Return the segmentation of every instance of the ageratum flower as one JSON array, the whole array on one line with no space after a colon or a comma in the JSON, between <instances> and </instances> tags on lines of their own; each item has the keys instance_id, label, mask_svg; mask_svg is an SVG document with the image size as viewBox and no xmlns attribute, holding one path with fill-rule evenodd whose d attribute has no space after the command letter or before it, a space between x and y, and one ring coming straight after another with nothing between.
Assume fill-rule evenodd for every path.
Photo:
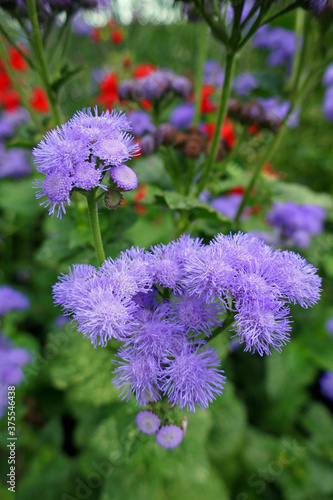
<instances>
[{"instance_id":1,"label":"ageratum flower","mask_svg":"<svg viewBox=\"0 0 333 500\"><path fill-rule=\"evenodd\" d=\"M156 434L156 440L158 444L162 447L166 449L173 449L180 445L182 441L184 435L182 430L178 426L174 425L167 425L160 428L160 429Z\"/></svg>"},{"instance_id":2,"label":"ageratum flower","mask_svg":"<svg viewBox=\"0 0 333 500\"><path fill-rule=\"evenodd\" d=\"M333 401L333 371L326 371L322 376L319 381L321 393L327 398L332 401Z\"/></svg>"},{"instance_id":3,"label":"ageratum flower","mask_svg":"<svg viewBox=\"0 0 333 500\"><path fill-rule=\"evenodd\" d=\"M29 352L22 348L15 347L10 340L0 333L0 419L4 414L8 404L8 386L17 385L23 381L24 377L22 370L22 366L28 363L32 358Z\"/></svg>"},{"instance_id":4,"label":"ageratum flower","mask_svg":"<svg viewBox=\"0 0 333 500\"><path fill-rule=\"evenodd\" d=\"M137 184L136 174L128 167L123 164L139 151L138 145L133 142L133 137L127 132L132 128L124 113L119 113L106 111L99 115L96 107L93 113L90 109L77 112L71 120L61 126L47 133L44 138L33 151L34 159L37 166L37 171L45 175L44 181L36 180L34 187L38 189L36 193L37 199L44 197L48 198L40 204L49 207L49 214L53 216L56 211L59 218L65 211L65 204L70 204L70 195L74 189L81 189L87 191L97 187L108 189L101 183L105 174L109 173L121 190L127 190L134 189Z\"/></svg>"},{"instance_id":5,"label":"ageratum flower","mask_svg":"<svg viewBox=\"0 0 333 500\"><path fill-rule=\"evenodd\" d=\"M161 423L160 419L157 415L152 412L148 410L143 410L138 413L136 417L136 422L139 429L142 433L150 435L151 434L155 434L159 428Z\"/></svg>"},{"instance_id":6,"label":"ageratum flower","mask_svg":"<svg viewBox=\"0 0 333 500\"><path fill-rule=\"evenodd\" d=\"M24 310L30 307L30 302L26 295L19 291L18 291L7 285L2 285L4 286L0 286L0 317L12 311L17 310Z\"/></svg>"}]
</instances>

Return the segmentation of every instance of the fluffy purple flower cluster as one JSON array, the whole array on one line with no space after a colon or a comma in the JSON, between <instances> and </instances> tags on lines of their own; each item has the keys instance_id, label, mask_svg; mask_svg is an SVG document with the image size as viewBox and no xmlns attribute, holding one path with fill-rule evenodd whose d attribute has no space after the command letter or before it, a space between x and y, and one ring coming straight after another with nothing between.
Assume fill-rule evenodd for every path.
<instances>
[{"instance_id":1,"label":"fluffy purple flower cluster","mask_svg":"<svg viewBox=\"0 0 333 500\"><path fill-rule=\"evenodd\" d=\"M155 434L156 440L159 445L167 449L172 449L178 446L181 442L183 438L184 433L182 429L176 425L172 424L166 425L161 426L161 419L154 413L148 410L143 410L138 413L136 417L136 422L139 429L142 433L150 435Z\"/></svg>"},{"instance_id":2,"label":"fluffy purple flower cluster","mask_svg":"<svg viewBox=\"0 0 333 500\"><path fill-rule=\"evenodd\" d=\"M147 99L151 101L157 101L171 94L175 94L187 99L192 91L192 86L190 81L186 77L177 75L170 70L164 69L153 71L148 76L139 79L125 80L119 85L118 92L121 99L127 99L137 101L143 99Z\"/></svg>"},{"instance_id":3,"label":"fluffy purple flower cluster","mask_svg":"<svg viewBox=\"0 0 333 500\"><path fill-rule=\"evenodd\" d=\"M326 69L325 74L324 72L322 83L326 88L323 101L322 109L323 113L327 120L333 123L333 64L330 64Z\"/></svg>"},{"instance_id":4,"label":"fluffy purple flower cluster","mask_svg":"<svg viewBox=\"0 0 333 500\"><path fill-rule=\"evenodd\" d=\"M242 73L235 78L233 82L233 88L236 93L241 97L246 97L248 94L259 86L258 82L254 75L250 73Z\"/></svg>"},{"instance_id":5,"label":"fluffy purple flower cluster","mask_svg":"<svg viewBox=\"0 0 333 500\"><path fill-rule=\"evenodd\" d=\"M268 50L270 53L267 60L267 64L270 66L276 66L284 64L287 66L288 70L290 70L295 49L296 43L296 36L294 32L280 27L271 27L268 25L263 25L257 32L254 37L254 46L258 48Z\"/></svg>"},{"instance_id":6,"label":"fluffy purple flower cluster","mask_svg":"<svg viewBox=\"0 0 333 500\"><path fill-rule=\"evenodd\" d=\"M0 317L14 310L25 310L30 306L30 302L26 295L19 291L18 291L7 285L2 285L0 288Z\"/></svg>"},{"instance_id":7,"label":"fluffy purple flower cluster","mask_svg":"<svg viewBox=\"0 0 333 500\"><path fill-rule=\"evenodd\" d=\"M323 222L326 216L326 210L319 206L310 204L300 205L293 202L289 201L284 203L277 202L273 204L272 210L267 213L266 218L267 222L276 228L274 234L276 241L288 246L297 246L304 248L310 245L311 240L311 236L319 235L323 230Z\"/></svg>"},{"instance_id":8,"label":"fluffy purple flower cluster","mask_svg":"<svg viewBox=\"0 0 333 500\"><path fill-rule=\"evenodd\" d=\"M121 391L121 397L128 400L133 393L139 404L143 406L167 397L171 406L194 411L196 403L203 410L218 396L222 394L225 379L216 350L206 345L214 330L221 328L223 319L231 314L232 329L247 351L270 354L270 347L279 351L289 339L291 329L289 303L298 303L305 308L314 305L319 298L321 280L313 267L297 254L286 251L275 251L253 236L239 233L227 236L220 234L209 245L185 235L166 245L156 245L148 251L136 247L126 251L116 260L107 259L98 270L88 265L74 265L67 276L63 274L53 288L54 300L76 321L77 329L95 345L105 346L110 339L114 338L125 343L119 350L114 383Z\"/></svg>"},{"instance_id":9,"label":"fluffy purple flower cluster","mask_svg":"<svg viewBox=\"0 0 333 500\"><path fill-rule=\"evenodd\" d=\"M3 334L0 334L0 419L4 414L8 404L8 386L17 385L23 381L24 377L21 367L31 361L31 356L29 352L22 348L15 347L9 339L5 338Z\"/></svg>"},{"instance_id":10,"label":"fluffy purple flower cluster","mask_svg":"<svg viewBox=\"0 0 333 500\"><path fill-rule=\"evenodd\" d=\"M93 113L90 109L77 112L71 120L56 129L49 131L44 138L33 151L33 156L39 172L45 175L44 181L35 180L36 195L37 199L46 196L47 200L40 204L49 207L49 214L53 216L57 208L57 216L61 217L65 210L65 203L70 204L70 195L74 189L81 189L87 191L97 187L108 189L102 182L104 176L108 171L117 188L124 190L129 190L137 188L137 178L135 173L124 163L139 152L139 148L128 131L131 130L131 126L125 114L106 111L99 116L96 107Z\"/></svg>"}]
</instances>

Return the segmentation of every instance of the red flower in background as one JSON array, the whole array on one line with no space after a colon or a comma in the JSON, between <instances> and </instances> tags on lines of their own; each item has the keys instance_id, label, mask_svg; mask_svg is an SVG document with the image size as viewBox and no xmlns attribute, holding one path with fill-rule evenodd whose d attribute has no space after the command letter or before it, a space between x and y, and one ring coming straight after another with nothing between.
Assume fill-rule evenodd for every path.
<instances>
[{"instance_id":1,"label":"red flower in background","mask_svg":"<svg viewBox=\"0 0 333 500\"><path fill-rule=\"evenodd\" d=\"M241 186L235 186L235 187L230 190L229 190L228 194L239 194L244 195L245 191L245 188Z\"/></svg>"},{"instance_id":2,"label":"red flower in background","mask_svg":"<svg viewBox=\"0 0 333 500\"><path fill-rule=\"evenodd\" d=\"M32 90L32 94L30 98L30 103L34 110L40 113L48 113L49 111L49 106L46 94L44 90L45 89L43 89L39 87L34 87Z\"/></svg>"},{"instance_id":3,"label":"red flower in background","mask_svg":"<svg viewBox=\"0 0 333 500\"><path fill-rule=\"evenodd\" d=\"M144 215L146 212L146 207L141 203L139 202L146 198L147 194L147 186L146 184L142 184L140 185L139 185L136 191L134 199L134 208L136 212L140 215Z\"/></svg>"},{"instance_id":4,"label":"red flower in background","mask_svg":"<svg viewBox=\"0 0 333 500\"><path fill-rule=\"evenodd\" d=\"M234 133L234 126L232 121L227 117L226 118L220 132L220 137L223 137L229 149L232 149L234 145L237 138ZM203 132L208 135L208 141L211 141L213 137L215 131L216 123L210 122L203 124L202 129Z\"/></svg>"},{"instance_id":5,"label":"red flower in background","mask_svg":"<svg viewBox=\"0 0 333 500\"><path fill-rule=\"evenodd\" d=\"M97 103L102 104L107 108L112 108L115 103L119 102L118 87L118 75L114 74L109 74L104 78L100 84L99 89L100 87L100 93L97 99Z\"/></svg>"},{"instance_id":6,"label":"red flower in background","mask_svg":"<svg viewBox=\"0 0 333 500\"><path fill-rule=\"evenodd\" d=\"M25 59L24 58L16 48L11 46L8 50L9 62L10 66L15 70L24 72L28 70L28 65ZM25 47L21 46L20 47L23 52L27 52L26 51Z\"/></svg>"},{"instance_id":7,"label":"red flower in background","mask_svg":"<svg viewBox=\"0 0 333 500\"><path fill-rule=\"evenodd\" d=\"M156 71L157 68L154 65L146 63L147 64L139 64L134 67L133 72L133 77L138 79L143 78Z\"/></svg>"},{"instance_id":8,"label":"red flower in background","mask_svg":"<svg viewBox=\"0 0 333 500\"><path fill-rule=\"evenodd\" d=\"M213 86L209 85L204 85L202 89L201 100L201 112L204 113L214 112L216 110L216 106L210 101L210 96L214 93L215 89Z\"/></svg>"},{"instance_id":9,"label":"red flower in background","mask_svg":"<svg viewBox=\"0 0 333 500\"><path fill-rule=\"evenodd\" d=\"M124 37L123 33L119 30L114 30L111 34L111 39L113 42L113 43L117 45L122 43L124 38Z\"/></svg>"},{"instance_id":10,"label":"red flower in background","mask_svg":"<svg viewBox=\"0 0 333 500\"><path fill-rule=\"evenodd\" d=\"M0 74L0 94L9 90L11 86L11 81L9 77L5 71L1 71Z\"/></svg>"},{"instance_id":11,"label":"red flower in background","mask_svg":"<svg viewBox=\"0 0 333 500\"><path fill-rule=\"evenodd\" d=\"M96 28L92 30L91 29L90 35L91 39L97 43L101 41L100 30L101 29Z\"/></svg>"},{"instance_id":12,"label":"red flower in background","mask_svg":"<svg viewBox=\"0 0 333 500\"><path fill-rule=\"evenodd\" d=\"M0 92L0 103L4 108L7 111L13 111L17 109L19 107L20 103L20 99L19 94L14 90L10 89L4 92Z\"/></svg>"}]
</instances>

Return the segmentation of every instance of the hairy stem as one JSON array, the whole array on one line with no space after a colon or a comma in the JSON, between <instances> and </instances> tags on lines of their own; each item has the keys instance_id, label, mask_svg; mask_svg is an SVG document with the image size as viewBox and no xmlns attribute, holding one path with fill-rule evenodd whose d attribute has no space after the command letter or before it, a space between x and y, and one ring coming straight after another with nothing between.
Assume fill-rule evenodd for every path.
<instances>
[{"instance_id":1,"label":"hairy stem","mask_svg":"<svg viewBox=\"0 0 333 500\"><path fill-rule=\"evenodd\" d=\"M234 70L235 58L236 54L233 50L227 53L225 74L218 113L215 130L209 155L205 169L199 182L197 195L199 195L205 187L212 169L217 153L220 136L220 132L226 115L231 86Z\"/></svg>"},{"instance_id":2,"label":"hairy stem","mask_svg":"<svg viewBox=\"0 0 333 500\"><path fill-rule=\"evenodd\" d=\"M95 190L93 189L86 195L87 201L90 226L98 262L100 266L105 260L105 255L101 235L99 221L98 210L97 203L95 197Z\"/></svg>"},{"instance_id":3,"label":"hairy stem","mask_svg":"<svg viewBox=\"0 0 333 500\"><path fill-rule=\"evenodd\" d=\"M203 68L206 56L207 49L208 35L208 31L207 26L203 23L199 23L197 27L197 34L198 52L196 73L195 86L196 99L195 102L195 111L193 124L196 126L199 124L201 112L201 104L203 81Z\"/></svg>"}]
</instances>

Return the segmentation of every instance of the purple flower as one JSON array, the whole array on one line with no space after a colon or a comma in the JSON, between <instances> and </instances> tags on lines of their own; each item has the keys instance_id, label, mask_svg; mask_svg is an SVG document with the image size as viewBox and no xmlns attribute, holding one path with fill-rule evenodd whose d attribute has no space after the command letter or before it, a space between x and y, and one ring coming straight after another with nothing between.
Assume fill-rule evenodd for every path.
<instances>
[{"instance_id":1,"label":"purple flower","mask_svg":"<svg viewBox=\"0 0 333 500\"><path fill-rule=\"evenodd\" d=\"M143 111L129 111L128 116L132 126L132 133L138 137L142 137L146 133L155 133L156 127L152 124L151 120L151 116L147 113Z\"/></svg>"},{"instance_id":2,"label":"purple flower","mask_svg":"<svg viewBox=\"0 0 333 500\"><path fill-rule=\"evenodd\" d=\"M102 183L103 177L107 171L112 172L112 167L118 167L127 161L140 150L138 145L133 142L133 137L127 132L131 128L125 114L106 111L99 116L96 107L93 114L90 109L77 112L70 121L46 134L44 138L33 151L34 158L39 172L45 174L45 179L35 181L36 195L37 199L46 196L47 200L40 204L49 207L49 214L54 216L55 210L60 218L65 211L65 203L70 204L70 196L73 188L80 188L88 191L97 187L108 189ZM132 189L134 174L130 182L119 180L118 177L125 173L123 168L120 173L118 169L115 175L120 183L126 185L125 189Z\"/></svg>"},{"instance_id":3,"label":"purple flower","mask_svg":"<svg viewBox=\"0 0 333 500\"><path fill-rule=\"evenodd\" d=\"M321 393L328 399L332 401L333 401L333 371L326 371L322 376L319 381Z\"/></svg>"},{"instance_id":4,"label":"purple flower","mask_svg":"<svg viewBox=\"0 0 333 500\"><path fill-rule=\"evenodd\" d=\"M269 98L261 98L257 99L258 104L262 107L265 113L265 119L274 124L280 124L284 120L288 113L291 105L289 101L279 101L279 98L275 97ZM299 121L299 109L295 109L290 115L287 122L288 127L294 128L298 125Z\"/></svg>"},{"instance_id":5,"label":"purple flower","mask_svg":"<svg viewBox=\"0 0 333 500\"><path fill-rule=\"evenodd\" d=\"M11 137L14 133L17 127L26 122L29 121L29 114L25 108L19 108L14 111L3 111L0 116L0 138L2 139Z\"/></svg>"},{"instance_id":6,"label":"purple flower","mask_svg":"<svg viewBox=\"0 0 333 500\"><path fill-rule=\"evenodd\" d=\"M239 208L243 198L243 195L239 194L233 194L226 196L221 196L212 200L210 204L214 209L226 216L232 220L234 220Z\"/></svg>"},{"instance_id":7,"label":"purple flower","mask_svg":"<svg viewBox=\"0 0 333 500\"><path fill-rule=\"evenodd\" d=\"M151 434L155 434L159 428L161 423L160 419L157 415L152 412L148 410L143 410L138 413L136 417L136 423L139 429L142 433L150 435Z\"/></svg>"},{"instance_id":8,"label":"purple flower","mask_svg":"<svg viewBox=\"0 0 333 500\"><path fill-rule=\"evenodd\" d=\"M333 86L333 63L331 63L326 69L323 76L322 82L323 86L328 87Z\"/></svg>"},{"instance_id":9,"label":"purple flower","mask_svg":"<svg viewBox=\"0 0 333 500\"><path fill-rule=\"evenodd\" d=\"M8 386L17 385L23 381L24 377L21 367L31 361L32 357L29 352L22 348L15 347L9 339L0 334L0 419L4 414L8 404Z\"/></svg>"},{"instance_id":10,"label":"purple flower","mask_svg":"<svg viewBox=\"0 0 333 500\"><path fill-rule=\"evenodd\" d=\"M178 405L181 409L185 407L189 411L195 411L195 404L198 404L201 409L206 409L208 406L217 396L222 394L225 381L216 350L206 347L201 350L195 349L193 350L187 349L177 356L163 372L162 383L161 389L166 392L172 405Z\"/></svg>"},{"instance_id":11,"label":"purple flower","mask_svg":"<svg viewBox=\"0 0 333 500\"><path fill-rule=\"evenodd\" d=\"M330 318L326 321L325 326L326 329L330 335L333 335L333 317Z\"/></svg>"},{"instance_id":12,"label":"purple flower","mask_svg":"<svg viewBox=\"0 0 333 500\"><path fill-rule=\"evenodd\" d=\"M250 73L243 73L234 79L233 84L233 88L237 94L241 97L246 97L250 92L258 87L258 82L256 78Z\"/></svg>"},{"instance_id":13,"label":"purple flower","mask_svg":"<svg viewBox=\"0 0 333 500\"><path fill-rule=\"evenodd\" d=\"M224 78L224 71L220 65L217 60L207 60L204 65L203 72L203 80L204 84L209 85L220 88L223 86Z\"/></svg>"},{"instance_id":14,"label":"purple flower","mask_svg":"<svg viewBox=\"0 0 333 500\"><path fill-rule=\"evenodd\" d=\"M183 438L183 432L178 426L174 425L167 425L160 428L160 429L156 434L156 440L158 444L162 447L166 449L173 449L180 445Z\"/></svg>"},{"instance_id":15,"label":"purple flower","mask_svg":"<svg viewBox=\"0 0 333 500\"><path fill-rule=\"evenodd\" d=\"M333 86L329 86L326 90L324 97L322 108L323 113L325 117L328 121L333 122Z\"/></svg>"},{"instance_id":16,"label":"purple flower","mask_svg":"<svg viewBox=\"0 0 333 500\"><path fill-rule=\"evenodd\" d=\"M117 187L125 191L134 190L138 184L138 180L135 172L129 167L125 165L119 165L112 168L110 175Z\"/></svg>"},{"instance_id":17,"label":"purple flower","mask_svg":"<svg viewBox=\"0 0 333 500\"><path fill-rule=\"evenodd\" d=\"M170 124L174 127L178 129L186 129L190 127L193 121L194 115L194 105L191 103L183 103L176 106L172 111L170 117Z\"/></svg>"},{"instance_id":18,"label":"purple flower","mask_svg":"<svg viewBox=\"0 0 333 500\"><path fill-rule=\"evenodd\" d=\"M170 304L170 316L187 332L192 332L197 335L198 334L203 333L208 336L210 335L212 329L216 326L221 324L221 320L218 316L224 312L222 305L218 303L208 304L198 297L183 295L178 298L178 300Z\"/></svg>"},{"instance_id":19,"label":"purple flower","mask_svg":"<svg viewBox=\"0 0 333 500\"><path fill-rule=\"evenodd\" d=\"M30 307L30 302L26 295L19 291L18 291L7 285L2 285L4 286L0 286L0 317L12 311L17 310L24 310Z\"/></svg>"},{"instance_id":20,"label":"purple flower","mask_svg":"<svg viewBox=\"0 0 333 500\"><path fill-rule=\"evenodd\" d=\"M154 136L150 134L147 134L142 137L141 142L141 151L143 156L148 156L154 152L156 147L155 140Z\"/></svg>"},{"instance_id":21,"label":"purple flower","mask_svg":"<svg viewBox=\"0 0 333 500\"><path fill-rule=\"evenodd\" d=\"M16 148L6 149L4 145L0 143L0 178L10 177L15 178L19 178L30 175L31 171L31 168L27 159L26 152L20 148Z\"/></svg>"},{"instance_id":22,"label":"purple flower","mask_svg":"<svg viewBox=\"0 0 333 500\"><path fill-rule=\"evenodd\" d=\"M270 66L276 66L285 64L290 71L296 44L296 36L294 32L280 27L271 27L267 25L263 25L256 33L254 37L254 46L258 48L265 49L271 52L270 53L266 63Z\"/></svg>"},{"instance_id":23,"label":"purple flower","mask_svg":"<svg viewBox=\"0 0 333 500\"><path fill-rule=\"evenodd\" d=\"M130 347L126 349L120 349L117 354L121 360L114 363L119 366L114 370L115 376L113 382L116 387L122 390L120 396L128 402L132 393L134 394L137 400L140 405L145 405L161 399L158 378L160 376L161 368L156 358L139 353Z\"/></svg>"},{"instance_id":24,"label":"purple flower","mask_svg":"<svg viewBox=\"0 0 333 500\"><path fill-rule=\"evenodd\" d=\"M267 213L266 218L267 222L275 228L276 239L286 246L296 245L303 248L310 245L310 237L320 234L323 230L323 222L326 216L326 212L321 206L307 204L303 205L294 204L296 203L290 201L283 203L275 202L271 210Z\"/></svg>"}]
</instances>

